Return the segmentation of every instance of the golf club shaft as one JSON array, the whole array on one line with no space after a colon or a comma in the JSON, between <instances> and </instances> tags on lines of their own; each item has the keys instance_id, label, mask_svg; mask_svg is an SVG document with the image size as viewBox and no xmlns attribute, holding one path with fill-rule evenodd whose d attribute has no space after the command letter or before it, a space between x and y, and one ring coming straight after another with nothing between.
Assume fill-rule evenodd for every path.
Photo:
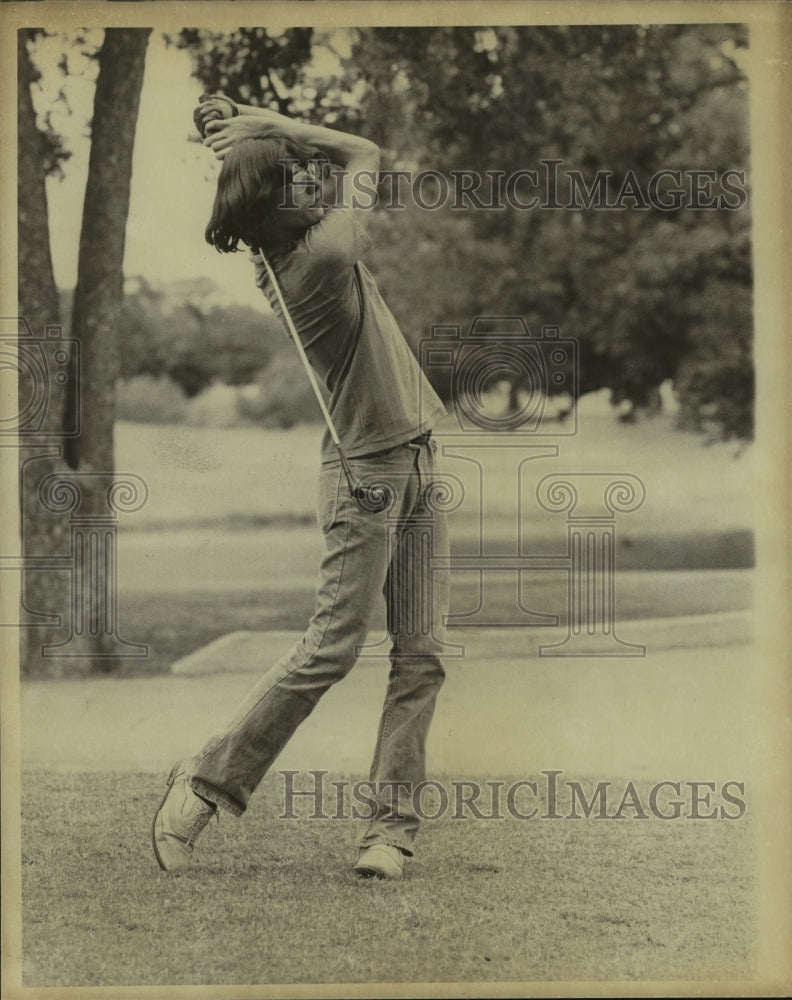
<instances>
[{"instance_id":1,"label":"golf club shaft","mask_svg":"<svg viewBox=\"0 0 792 1000\"><path fill-rule=\"evenodd\" d=\"M273 286L289 332L302 362L320 408L332 440L337 451L351 491L354 492L354 485L351 471L341 445L339 437L328 409L323 398L313 370L311 366L285 301L273 268L263 252L259 249L259 256L267 272L268 277Z\"/></svg>"}]
</instances>

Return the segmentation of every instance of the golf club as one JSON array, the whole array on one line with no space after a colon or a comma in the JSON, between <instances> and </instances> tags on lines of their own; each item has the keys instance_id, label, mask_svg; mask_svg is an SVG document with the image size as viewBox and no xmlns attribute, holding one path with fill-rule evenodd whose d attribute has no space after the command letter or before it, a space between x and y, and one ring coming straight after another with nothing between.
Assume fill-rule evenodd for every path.
<instances>
[{"instance_id":1,"label":"golf club","mask_svg":"<svg viewBox=\"0 0 792 1000\"><path fill-rule=\"evenodd\" d=\"M274 271L263 251L259 250L259 256L275 291L289 333L303 365L322 413L331 438L339 457L351 494L361 510L370 513L378 513L388 508L394 500L393 488L389 484L381 482L366 485L356 482L343 449L331 416L323 398L313 370L311 366L285 301Z\"/></svg>"}]
</instances>

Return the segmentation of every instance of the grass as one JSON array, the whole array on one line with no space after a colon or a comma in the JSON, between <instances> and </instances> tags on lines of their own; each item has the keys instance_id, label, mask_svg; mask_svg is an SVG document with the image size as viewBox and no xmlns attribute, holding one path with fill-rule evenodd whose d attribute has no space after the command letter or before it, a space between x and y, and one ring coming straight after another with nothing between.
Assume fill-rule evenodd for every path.
<instances>
[{"instance_id":1,"label":"grass","mask_svg":"<svg viewBox=\"0 0 792 1000\"><path fill-rule=\"evenodd\" d=\"M140 510L121 519L121 531L242 519L256 524L294 517L313 519L322 427L302 424L286 432L254 428L218 428L119 423L115 427L117 467L142 476L149 487L149 500ZM550 473L615 471L637 475L646 486L646 499L640 509L619 519L619 535L714 533L750 529L754 522L754 473L750 448L737 458L733 444L721 443L705 448L702 437L672 430L673 418L664 417L629 426L617 423L611 414L581 413L578 435L549 441L559 447L559 457L528 463L523 481L523 520L546 520L532 495L538 478ZM525 454L508 447L488 450L482 473L488 485L487 519L513 518L518 482L516 462ZM461 478L470 496L452 516L456 522L477 518L477 463L442 457L442 468ZM450 416L436 434L439 444L453 442L452 452L465 452L466 440L460 443L455 422ZM526 445L548 443L518 434L497 437L497 444ZM564 515L548 515L553 525L552 534L564 533Z\"/></svg>"},{"instance_id":2,"label":"grass","mask_svg":"<svg viewBox=\"0 0 792 1000\"><path fill-rule=\"evenodd\" d=\"M454 821L448 815L423 827L418 854L402 883L360 882L348 871L358 826L351 821L282 820L278 775L267 776L242 821L225 816L202 835L192 868L177 878L159 873L149 846L149 824L163 788L162 777L139 774L117 775L26 773L23 783L23 983L29 987L66 986L400 982L494 982L738 978L752 974L753 845L749 820L707 822L650 820L596 821Z\"/></svg>"},{"instance_id":3,"label":"grass","mask_svg":"<svg viewBox=\"0 0 792 1000\"><path fill-rule=\"evenodd\" d=\"M163 790L163 775L26 771L22 782L23 982L28 987L358 983L623 981L750 978L754 959L755 848L750 815L738 821L640 820L454 821L448 816L426 825L404 883L358 882L351 873L356 823L281 819L279 776L267 776L242 821L225 816L202 835L193 868L179 878L160 874L150 849L149 826ZM605 438L585 429L561 451L581 472L621 467L646 479L649 500L642 510L619 523L618 620L687 615L751 607L752 552L746 501L752 481L744 463L653 427L638 435L617 427ZM125 524L142 550L182 528L254 527L277 533L283 517L314 532L312 511L316 469L317 429L280 433L118 425L120 466L145 476L152 499ZM313 589L297 580L302 562L281 567L280 590L247 587L196 591L166 581L155 590L121 584L119 610L122 637L151 646L148 660L123 662L122 674L164 672L172 661L235 629L302 629L313 608ZM566 579L560 572L524 573L519 593L524 607L555 613L566 607ZM515 601L515 579L488 578L486 606L495 619ZM460 572L454 578L452 611L476 607L478 579ZM539 540L557 552L566 535L562 516ZM492 497L492 522L509 513L505 491L501 510ZM269 483L270 478L289 484L283 496ZM224 559L236 570L231 546Z\"/></svg>"},{"instance_id":4,"label":"grass","mask_svg":"<svg viewBox=\"0 0 792 1000\"><path fill-rule=\"evenodd\" d=\"M134 592L122 596L120 606L124 637L150 646L147 659L121 661L120 672L127 676L164 673L175 660L230 632L238 630L303 630L313 610L314 594L310 589L286 589L279 591L229 591L220 598L213 592L150 593ZM617 583L618 617L620 621L701 614L745 609L752 606L750 574L739 571L689 574L644 573L620 577ZM525 608L559 614L563 624L567 600L565 575L554 572L524 574L521 592ZM515 584L514 577L487 581L486 608L493 621L514 610ZM452 593L452 612L462 612L477 607L478 583L473 574L458 573ZM384 628L384 612L371 628Z\"/></svg>"},{"instance_id":5,"label":"grass","mask_svg":"<svg viewBox=\"0 0 792 1000\"><path fill-rule=\"evenodd\" d=\"M148 482L150 499L138 512L122 519L119 617L123 638L150 646L149 658L118 661L124 676L161 673L176 659L225 634L239 629L302 630L313 611L313 566L318 565L320 542L313 514L321 428L304 424L285 433L255 428L226 429L120 423L115 426L119 468L133 470ZM579 434L560 443L559 460L536 463L536 475L566 469L588 472L619 468L641 476L647 487L647 500L639 511L619 518L617 537L617 615L620 620L699 614L748 608L752 604L749 573L714 573L753 567L750 451L737 459L731 446L702 447L701 438L673 431L666 417L633 427L617 424L611 415L582 413ZM491 473L504 488L490 491L487 502L487 552L495 555L514 554L515 463L518 458L509 447L493 450ZM538 517L534 502L523 501L522 544L534 555L563 552L567 532L563 514ZM523 607L562 615L567 603L565 575L553 571L524 573L519 586ZM516 604L515 579L489 573L486 582L486 609L491 621L504 621L503 612ZM472 513L463 507L451 516L453 550L462 554L477 540L478 509L474 503ZM478 605L478 573L455 572L452 579L452 611L467 612ZM475 465L447 459L453 474L473 476ZM271 587L270 561L278 560L279 591ZM190 589L196 579L207 580L206 592ZM451 433L455 426L450 417L444 432ZM523 440L506 435L505 444ZM241 543L238 532L249 531Z\"/></svg>"}]
</instances>

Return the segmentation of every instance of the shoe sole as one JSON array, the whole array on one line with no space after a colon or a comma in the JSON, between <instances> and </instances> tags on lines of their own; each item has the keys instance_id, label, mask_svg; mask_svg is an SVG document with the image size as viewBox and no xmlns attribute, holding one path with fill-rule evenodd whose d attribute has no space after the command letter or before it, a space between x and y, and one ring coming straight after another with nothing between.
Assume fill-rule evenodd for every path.
<instances>
[{"instance_id":1,"label":"shoe sole","mask_svg":"<svg viewBox=\"0 0 792 1000\"><path fill-rule=\"evenodd\" d=\"M355 874L364 879L377 878L389 881L398 881L402 879L403 875L403 867L396 872L388 872L372 865L365 865L355 864L352 869Z\"/></svg>"},{"instance_id":2,"label":"shoe sole","mask_svg":"<svg viewBox=\"0 0 792 1000\"><path fill-rule=\"evenodd\" d=\"M377 878L386 881L401 881L403 873L395 874L389 874L374 868L368 867L354 867L353 870L358 877L365 879Z\"/></svg>"},{"instance_id":3,"label":"shoe sole","mask_svg":"<svg viewBox=\"0 0 792 1000\"><path fill-rule=\"evenodd\" d=\"M182 762L180 761L173 766L167 780L167 788L154 817L151 828L151 838L153 851L158 864L161 870L167 872L168 870L159 853L156 842L156 828L157 820L164 806L166 800L171 790L175 777Z\"/></svg>"},{"instance_id":4,"label":"shoe sole","mask_svg":"<svg viewBox=\"0 0 792 1000\"><path fill-rule=\"evenodd\" d=\"M363 878L382 877L381 874L372 868L353 866L353 870L356 875Z\"/></svg>"}]
</instances>

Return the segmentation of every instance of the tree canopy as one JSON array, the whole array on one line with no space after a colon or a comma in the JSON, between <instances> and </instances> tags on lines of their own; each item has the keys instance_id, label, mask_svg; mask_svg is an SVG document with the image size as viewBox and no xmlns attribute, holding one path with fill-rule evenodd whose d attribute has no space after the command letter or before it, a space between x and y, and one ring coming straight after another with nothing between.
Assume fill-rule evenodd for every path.
<instances>
[{"instance_id":1,"label":"tree canopy","mask_svg":"<svg viewBox=\"0 0 792 1000\"><path fill-rule=\"evenodd\" d=\"M339 31L243 29L224 35L188 28L176 40L193 54L196 75L208 90L226 92L231 98L367 134L383 148L383 167L492 179L536 170L543 203L530 210L502 201L487 210L486 187L432 211L379 211L374 226L378 250L374 265L389 300L414 345L434 323L469 323L476 315L521 314L532 327L552 323L580 344L580 392L609 388L614 402L650 407L662 382L673 379L687 427L705 427L723 437L750 437L753 428L751 221L747 201L747 81L739 62L749 40L741 25L713 25L371 28ZM529 200L530 184L518 198Z\"/></svg>"}]
</instances>

